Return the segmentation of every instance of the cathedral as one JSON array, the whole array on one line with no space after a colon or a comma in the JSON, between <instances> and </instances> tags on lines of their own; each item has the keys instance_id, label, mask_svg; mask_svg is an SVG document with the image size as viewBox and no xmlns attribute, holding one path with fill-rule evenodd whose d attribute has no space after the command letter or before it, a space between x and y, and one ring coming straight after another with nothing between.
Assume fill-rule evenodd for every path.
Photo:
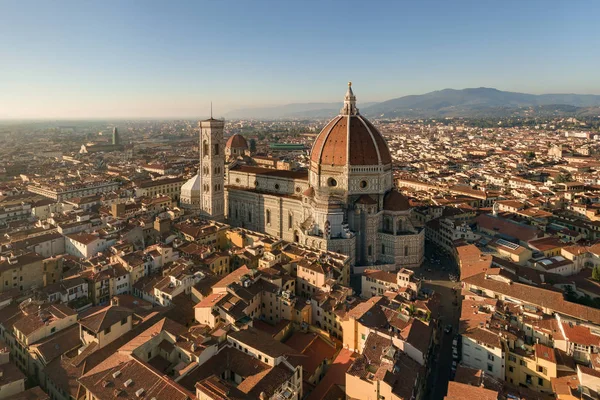
<instances>
[{"instance_id":1,"label":"cathedral","mask_svg":"<svg viewBox=\"0 0 600 400\"><path fill-rule=\"evenodd\" d=\"M207 217L268 234L318 249L333 251L349 255L353 264L358 266L377 265L392 265L415 268L422 264L424 253L424 231L411 224L411 210L409 202L394 186L390 151L382 135L358 110L350 82L340 114L327 123L315 140L310 155L310 164L307 170L284 170L254 166L233 155L247 153L247 144L240 135L234 135L223 149L223 121L211 119L200 123L200 171L181 188L181 206L196 210Z\"/></svg>"}]
</instances>

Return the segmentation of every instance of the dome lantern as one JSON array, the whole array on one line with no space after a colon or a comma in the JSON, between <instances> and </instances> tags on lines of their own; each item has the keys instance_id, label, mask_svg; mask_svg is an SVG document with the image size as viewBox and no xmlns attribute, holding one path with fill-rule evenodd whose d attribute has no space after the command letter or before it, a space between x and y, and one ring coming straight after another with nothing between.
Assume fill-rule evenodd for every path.
<instances>
[{"instance_id":1,"label":"dome lantern","mask_svg":"<svg viewBox=\"0 0 600 400\"><path fill-rule=\"evenodd\" d=\"M356 105L356 98L351 88L352 82L348 82L348 89L346 93L344 101L344 105L340 112L341 115L358 115L359 111Z\"/></svg>"}]
</instances>

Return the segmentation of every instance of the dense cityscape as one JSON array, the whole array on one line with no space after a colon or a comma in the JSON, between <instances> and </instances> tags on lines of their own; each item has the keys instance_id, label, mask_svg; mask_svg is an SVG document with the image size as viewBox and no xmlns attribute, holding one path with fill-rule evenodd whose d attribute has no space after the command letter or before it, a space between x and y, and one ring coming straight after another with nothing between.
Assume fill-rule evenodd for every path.
<instances>
[{"instance_id":1,"label":"dense cityscape","mask_svg":"<svg viewBox=\"0 0 600 400\"><path fill-rule=\"evenodd\" d=\"M139 121L4 122L1 128L0 203L1 255L0 268L1 396L12 399L99 399L120 398L187 399L257 398L264 399L549 399L594 398L600 369L600 248L596 242L600 235L600 133L592 120L570 118L478 120L464 118L416 119L365 118L361 115L350 83L339 115L329 120L265 120Z\"/></svg>"},{"instance_id":2,"label":"dense cityscape","mask_svg":"<svg viewBox=\"0 0 600 400\"><path fill-rule=\"evenodd\" d=\"M0 400L600 400L600 106L598 1L338 0L293 2L268 0L82 1L0 1Z\"/></svg>"}]
</instances>

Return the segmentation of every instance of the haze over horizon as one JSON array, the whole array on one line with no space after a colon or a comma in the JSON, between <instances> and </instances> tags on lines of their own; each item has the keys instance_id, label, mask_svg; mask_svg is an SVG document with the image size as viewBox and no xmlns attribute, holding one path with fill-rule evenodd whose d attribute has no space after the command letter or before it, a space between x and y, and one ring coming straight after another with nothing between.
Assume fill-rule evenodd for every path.
<instances>
[{"instance_id":1,"label":"haze over horizon","mask_svg":"<svg viewBox=\"0 0 600 400\"><path fill-rule=\"evenodd\" d=\"M0 26L0 119L167 118L206 116L212 100L216 117L237 108L260 107L294 103L341 102L347 80L353 81L359 104L449 88L491 87L508 91L537 94L556 93L600 94L600 81L595 70L600 62L600 36L595 31L595 17L600 10L600 3L589 0L576 3L557 1L504 2L484 4L468 1L431 1L417 2L376 2L343 1L294 3L265 1L241 2L201 2L183 1L173 4L151 1L88 3L65 1L55 4L38 1L5 2L2 6L3 22Z\"/></svg>"}]
</instances>

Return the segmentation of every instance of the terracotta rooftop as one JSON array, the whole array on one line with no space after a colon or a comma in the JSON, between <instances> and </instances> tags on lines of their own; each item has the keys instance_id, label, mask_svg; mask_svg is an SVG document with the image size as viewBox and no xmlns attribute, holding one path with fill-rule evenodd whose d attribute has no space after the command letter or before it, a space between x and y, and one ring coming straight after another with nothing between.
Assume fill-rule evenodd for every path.
<instances>
[{"instance_id":1,"label":"terracotta rooftop","mask_svg":"<svg viewBox=\"0 0 600 400\"><path fill-rule=\"evenodd\" d=\"M316 372L317 368L323 361L332 359L336 351L335 346L327 342L319 336L313 333L308 333L296 332L284 343L294 349L301 355L288 358L292 363L296 362L302 366L303 370L303 378L306 380Z\"/></svg>"},{"instance_id":2,"label":"terracotta rooftop","mask_svg":"<svg viewBox=\"0 0 600 400\"><path fill-rule=\"evenodd\" d=\"M545 308L573 317L598 324L600 324L600 310L571 302L565 300L563 294L559 291L528 285L522 283L516 282L507 283L492 279L487 279L484 272L464 279L465 284L487 289L494 292Z\"/></svg>"},{"instance_id":3,"label":"terracotta rooftop","mask_svg":"<svg viewBox=\"0 0 600 400\"><path fill-rule=\"evenodd\" d=\"M144 398L150 398L176 400L188 400L196 396L165 375L161 374L149 365L132 356L115 353L101 364L80 378L79 382L97 399L109 399L121 397L133 399L142 396L136 394L141 389Z\"/></svg>"},{"instance_id":4,"label":"terracotta rooftop","mask_svg":"<svg viewBox=\"0 0 600 400\"><path fill-rule=\"evenodd\" d=\"M79 322L82 326L95 333L101 332L115 324L120 322L129 317L133 314L130 309L118 306L110 305L79 320Z\"/></svg>"},{"instance_id":5,"label":"terracotta rooftop","mask_svg":"<svg viewBox=\"0 0 600 400\"><path fill-rule=\"evenodd\" d=\"M448 390L447 394L444 399L447 400L471 400L475 399L482 400L498 400L498 392L484 388L461 383L452 381L448 382Z\"/></svg>"},{"instance_id":6,"label":"terracotta rooftop","mask_svg":"<svg viewBox=\"0 0 600 400\"><path fill-rule=\"evenodd\" d=\"M463 280L471 276L487 271L492 266L492 256L488 254L483 254L479 248L473 244L469 244L464 246L458 246L456 249L458 256L460 271L460 280Z\"/></svg>"},{"instance_id":7,"label":"terracotta rooftop","mask_svg":"<svg viewBox=\"0 0 600 400\"><path fill-rule=\"evenodd\" d=\"M295 349L272 338L271 335L251 327L238 331L231 331L228 336L237 341L242 345L253 348L271 357L275 358L287 355L294 355L299 353Z\"/></svg>"},{"instance_id":8,"label":"terracotta rooftop","mask_svg":"<svg viewBox=\"0 0 600 400\"><path fill-rule=\"evenodd\" d=\"M346 349L341 349L336 358L321 381L309 395L306 400L321 400L330 390L333 386L338 385L345 386L345 375L352 364L356 354Z\"/></svg>"},{"instance_id":9,"label":"terracotta rooftop","mask_svg":"<svg viewBox=\"0 0 600 400\"><path fill-rule=\"evenodd\" d=\"M231 168L230 171L236 171L253 174L275 177L287 178L301 180L308 180L308 171L306 170L293 171L289 170L281 170L270 168L256 167L252 166L238 165Z\"/></svg>"},{"instance_id":10,"label":"terracotta rooftop","mask_svg":"<svg viewBox=\"0 0 600 400\"><path fill-rule=\"evenodd\" d=\"M490 231L526 242L544 235L538 228L528 225L522 224L503 218L487 214L481 214L476 218L476 222L480 229L484 229Z\"/></svg>"}]
</instances>

